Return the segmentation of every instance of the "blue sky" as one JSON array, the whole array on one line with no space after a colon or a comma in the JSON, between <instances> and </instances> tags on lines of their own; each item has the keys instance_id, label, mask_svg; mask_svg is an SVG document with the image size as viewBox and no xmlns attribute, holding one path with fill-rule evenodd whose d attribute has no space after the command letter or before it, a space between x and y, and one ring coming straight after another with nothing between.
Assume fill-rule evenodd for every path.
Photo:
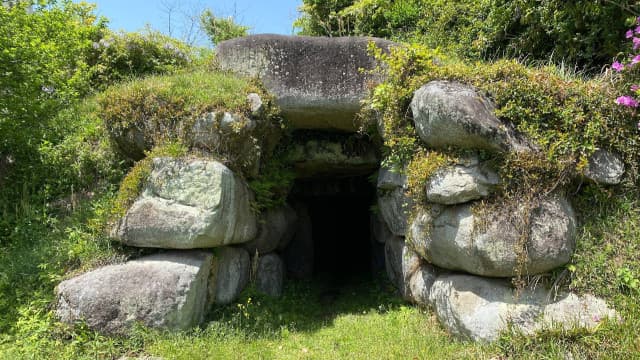
<instances>
[{"instance_id":1,"label":"blue sky","mask_svg":"<svg viewBox=\"0 0 640 360\"><path fill-rule=\"evenodd\" d=\"M292 24L297 15L297 9L301 4L301 0L160 0L87 0L97 5L97 14L107 17L110 21L110 28L117 30L136 31L144 28L147 23L153 28L166 33L169 28L169 18L167 9L172 8L172 36L180 38L189 33L187 28L189 24L188 16L199 13L203 8L210 8L217 16L234 16L236 21L251 28L250 33L267 33L292 34ZM202 45L206 44L206 39L200 36L197 42Z\"/></svg>"}]
</instances>

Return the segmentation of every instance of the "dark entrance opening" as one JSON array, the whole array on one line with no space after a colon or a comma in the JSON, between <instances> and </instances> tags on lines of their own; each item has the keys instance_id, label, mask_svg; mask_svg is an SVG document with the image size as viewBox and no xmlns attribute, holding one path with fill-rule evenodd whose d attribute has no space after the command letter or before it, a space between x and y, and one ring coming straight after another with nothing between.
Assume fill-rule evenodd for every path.
<instances>
[{"instance_id":1,"label":"dark entrance opening","mask_svg":"<svg viewBox=\"0 0 640 360\"><path fill-rule=\"evenodd\" d=\"M375 189L366 176L356 176L341 178L318 178L302 180L298 180L292 194L294 201L305 206L308 213L311 227L310 231L313 245L313 279L331 288L337 288L372 279L372 242L370 234L370 207L374 201Z\"/></svg>"}]
</instances>

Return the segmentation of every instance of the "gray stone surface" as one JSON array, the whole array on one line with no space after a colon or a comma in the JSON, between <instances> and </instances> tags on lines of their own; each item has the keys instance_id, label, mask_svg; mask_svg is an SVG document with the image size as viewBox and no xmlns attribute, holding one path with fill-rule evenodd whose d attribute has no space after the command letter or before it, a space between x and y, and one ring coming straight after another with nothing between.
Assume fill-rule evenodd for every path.
<instances>
[{"instance_id":1,"label":"gray stone surface","mask_svg":"<svg viewBox=\"0 0 640 360\"><path fill-rule=\"evenodd\" d=\"M259 94L255 93L251 93L249 94L248 94L247 98L252 116L257 117L258 117L262 116L265 109L262 99Z\"/></svg>"},{"instance_id":2,"label":"gray stone surface","mask_svg":"<svg viewBox=\"0 0 640 360\"><path fill-rule=\"evenodd\" d=\"M597 183L609 185L619 184L625 171L624 163L621 158L617 155L608 151L599 149L592 154L588 160L588 164L584 172L585 177Z\"/></svg>"},{"instance_id":3,"label":"gray stone surface","mask_svg":"<svg viewBox=\"0 0 640 360\"><path fill-rule=\"evenodd\" d=\"M216 250L215 257L215 264L216 268L215 275L215 289L211 291L215 296L214 304L228 304L237 299L241 292L246 286L249 280L250 268L250 257L245 249L233 247L223 247Z\"/></svg>"},{"instance_id":4,"label":"gray stone surface","mask_svg":"<svg viewBox=\"0 0 640 360\"><path fill-rule=\"evenodd\" d=\"M558 195L540 200L531 205L530 212L520 205L513 209L487 210L474 213L471 204L443 207L433 206L429 212L421 211L412 223L409 239L414 249L428 261L436 266L452 270L460 270L479 275L494 277L508 277L516 275L520 266L523 274L537 274L546 272L563 265L569 261L575 247L576 221L574 211L567 200ZM522 231L527 235L525 240L526 255L518 257L523 247Z\"/></svg>"},{"instance_id":5,"label":"gray stone surface","mask_svg":"<svg viewBox=\"0 0 640 360\"><path fill-rule=\"evenodd\" d=\"M298 216L298 220L294 237L285 248L283 254L286 269L288 276L294 279L309 279L313 276L314 262L314 246L312 234L312 228L311 219L309 215L307 207L301 203L295 203L293 206Z\"/></svg>"},{"instance_id":6,"label":"gray stone surface","mask_svg":"<svg viewBox=\"0 0 640 360\"><path fill-rule=\"evenodd\" d=\"M255 238L257 231L256 217L250 207L252 195L243 181L222 164L213 160L193 159L154 158L153 169L143 193L135 202L118 224L113 234L119 241L131 246L185 249L215 247L245 242Z\"/></svg>"},{"instance_id":7,"label":"gray stone surface","mask_svg":"<svg viewBox=\"0 0 640 360\"><path fill-rule=\"evenodd\" d=\"M423 259L407 245L402 237L391 237L385 243L385 262L387 274L390 280L398 290L401 296L408 301L412 301L421 305L427 305L430 289L437 275L437 270Z\"/></svg>"},{"instance_id":8,"label":"gray stone surface","mask_svg":"<svg viewBox=\"0 0 640 360\"><path fill-rule=\"evenodd\" d=\"M502 123L495 115L494 105L474 88L460 83L447 81L432 81L420 88L415 93L411 103L411 107L417 132L426 145L435 148L445 148L452 146L468 149L482 149L492 151L530 151L531 147L518 137L509 124Z\"/></svg>"},{"instance_id":9,"label":"gray stone surface","mask_svg":"<svg viewBox=\"0 0 640 360\"><path fill-rule=\"evenodd\" d=\"M564 295L557 299L551 300L547 290L541 287L524 289L517 293L513 290L508 281L500 279L489 279L467 275L444 275L437 278L431 289L430 299L439 320L448 331L460 338L478 341L495 341L502 332L510 329L528 334L551 327L567 329L580 328L594 329L605 318L617 319L616 313L601 300L589 295L580 297L574 294Z\"/></svg>"},{"instance_id":10,"label":"gray stone surface","mask_svg":"<svg viewBox=\"0 0 640 360\"><path fill-rule=\"evenodd\" d=\"M487 197L493 188L500 183L500 179L497 173L484 164L480 164L475 157L462 162L459 164L445 167L438 170L430 177L426 185L426 196L428 201L433 203L449 205L458 204Z\"/></svg>"},{"instance_id":11,"label":"gray stone surface","mask_svg":"<svg viewBox=\"0 0 640 360\"><path fill-rule=\"evenodd\" d=\"M295 234L297 219L297 215L294 209L287 205L282 207L268 210L260 216L258 221L259 227L258 236L253 240L242 245L253 256L256 252L259 254L265 254L273 251L279 248L284 248L291 240Z\"/></svg>"},{"instance_id":12,"label":"gray stone surface","mask_svg":"<svg viewBox=\"0 0 640 360\"><path fill-rule=\"evenodd\" d=\"M282 110L284 116L295 128L344 130L349 131L355 130L354 117L361 107L360 102L367 94L372 84L381 82L381 78L362 71L374 69L378 63L367 53L367 44L372 41L378 46L387 49L395 44L390 41L372 38L350 37L335 38L271 35L252 35L222 42L216 46L217 59L222 69L235 71L241 74L260 78L270 93L274 94L277 104Z\"/></svg>"},{"instance_id":13,"label":"gray stone surface","mask_svg":"<svg viewBox=\"0 0 640 360\"><path fill-rule=\"evenodd\" d=\"M406 194L407 187L406 176L389 170L382 167L379 172L377 186L378 191L377 202L379 210L389 229L395 236L404 236L407 231L407 225L408 217L412 207L412 201Z\"/></svg>"},{"instance_id":14,"label":"gray stone surface","mask_svg":"<svg viewBox=\"0 0 640 360\"><path fill-rule=\"evenodd\" d=\"M372 236L377 243L384 244L389 238L396 237L389 229L387 225L380 212L373 212L370 217L370 224L371 232Z\"/></svg>"},{"instance_id":15,"label":"gray stone surface","mask_svg":"<svg viewBox=\"0 0 640 360\"><path fill-rule=\"evenodd\" d=\"M294 142L286 159L292 163L297 177L302 178L336 176L355 176L369 174L378 168L380 159L374 145L363 139L358 140L352 137L341 137L335 136L335 139L314 139Z\"/></svg>"},{"instance_id":16,"label":"gray stone surface","mask_svg":"<svg viewBox=\"0 0 640 360\"><path fill-rule=\"evenodd\" d=\"M282 295L285 273L284 264L280 256L274 253L259 256L256 274L256 286L257 290L270 296L274 297L278 297Z\"/></svg>"},{"instance_id":17,"label":"gray stone surface","mask_svg":"<svg viewBox=\"0 0 640 360\"><path fill-rule=\"evenodd\" d=\"M400 237L394 237L389 239L385 243L385 263L387 275L392 284L398 289L402 297L407 298L409 289L405 282L405 278L403 272L403 254L405 247L404 239Z\"/></svg>"},{"instance_id":18,"label":"gray stone surface","mask_svg":"<svg viewBox=\"0 0 640 360\"><path fill-rule=\"evenodd\" d=\"M429 299L430 297L431 289L440 271L436 268L426 262L427 261L422 260L419 266L411 275L409 282L409 288L411 296L411 301L417 304L425 307L431 304Z\"/></svg>"},{"instance_id":19,"label":"gray stone surface","mask_svg":"<svg viewBox=\"0 0 640 360\"><path fill-rule=\"evenodd\" d=\"M56 315L62 322L69 323L84 321L91 329L108 334L124 334L136 321L150 327L177 330L185 330L200 323L206 310L209 278L211 271L212 255L201 251L173 251L165 253L148 256L122 264L106 266L62 282L56 287L57 303Z\"/></svg>"}]
</instances>

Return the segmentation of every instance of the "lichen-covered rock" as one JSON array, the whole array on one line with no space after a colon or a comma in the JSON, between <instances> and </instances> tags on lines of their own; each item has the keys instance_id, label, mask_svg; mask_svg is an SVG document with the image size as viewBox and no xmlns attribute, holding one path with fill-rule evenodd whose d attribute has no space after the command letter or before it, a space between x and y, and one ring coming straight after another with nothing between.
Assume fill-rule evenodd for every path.
<instances>
[{"instance_id":1,"label":"lichen-covered rock","mask_svg":"<svg viewBox=\"0 0 640 360\"><path fill-rule=\"evenodd\" d=\"M252 195L243 181L221 163L212 160L194 159L154 158L152 171L142 195L138 198L117 225L114 234L117 239L129 246L183 249L215 247L246 242L254 238L257 232L256 218L250 207Z\"/></svg>"},{"instance_id":2,"label":"lichen-covered rock","mask_svg":"<svg viewBox=\"0 0 640 360\"><path fill-rule=\"evenodd\" d=\"M287 160L292 164L298 178L306 178L328 176L355 176L368 174L374 171L379 165L379 157L374 145L366 140L352 137L344 137L335 135L333 139L317 139L295 142L287 156Z\"/></svg>"},{"instance_id":3,"label":"lichen-covered rock","mask_svg":"<svg viewBox=\"0 0 640 360\"><path fill-rule=\"evenodd\" d=\"M256 286L257 290L270 296L277 297L282 295L285 271L283 262L280 257L276 253L271 253L263 256L259 256L257 269L256 272Z\"/></svg>"},{"instance_id":4,"label":"lichen-covered rock","mask_svg":"<svg viewBox=\"0 0 640 360\"><path fill-rule=\"evenodd\" d=\"M259 77L269 92L273 94L284 116L295 128L318 129L331 129L353 131L357 129L354 120L355 115L360 109L360 103L368 93L372 84L382 82L380 76L375 76L365 70L373 70L378 64L367 50L368 44L373 41L377 46L386 50L395 44L387 40L359 37L330 38L274 35L252 35L222 42L216 46L217 59L223 69L230 70L252 77Z\"/></svg>"},{"instance_id":5,"label":"lichen-covered rock","mask_svg":"<svg viewBox=\"0 0 640 360\"><path fill-rule=\"evenodd\" d=\"M279 248L284 248L291 240L295 234L297 222L297 215L294 209L287 205L277 208L268 210L260 216L258 221L259 225L259 229L258 236L253 240L247 243L243 244L243 247L248 250L251 255L254 255L255 253L262 254L270 253Z\"/></svg>"},{"instance_id":6,"label":"lichen-covered rock","mask_svg":"<svg viewBox=\"0 0 640 360\"><path fill-rule=\"evenodd\" d=\"M430 299L439 320L448 331L460 338L478 341L495 341L502 332L511 329L528 334L532 334L537 331L553 327L568 329L580 328L593 329L605 318L617 319L616 313L601 300L591 296L580 297L573 294L564 295L554 301L549 301L548 291L542 287L524 289L517 294L506 280L498 279L489 279L467 275L444 275L437 278L431 289Z\"/></svg>"},{"instance_id":7,"label":"lichen-covered rock","mask_svg":"<svg viewBox=\"0 0 640 360\"><path fill-rule=\"evenodd\" d=\"M215 273L215 289L209 291L214 294L214 303L223 305L228 304L237 299L241 292L246 286L249 280L250 268L250 257L245 249L233 247L222 247L216 251L215 257L216 261L214 266L216 266Z\"/></svg>"},{"instance_id":8,"label":"lichen-covered rock","mask_svg":"<svg viewBox=\"0 0 640 360\"><path fill-rule=\"evenodd\" d=\"M589 157L587 166L583 173L585 177L597 183L609 185L619 184L625 171L622 159L617 155L606 150L598 149Z\"/></svg>"},{"instance_id":9,"label":"lichen-covered rock","mask_svg":"<svg viewBox=\"0 0 640 360\"><path fill-rule=\"evenodd\" d=\"M487 197L493 188L500 183L500 179L497 173L484 164L480 164L477 158L473 157L459 164L445 167L437 170L429 179L426 185L426 197L429 202L447 205L459 204Z\"/></svg>"},{"instance_id":10,"label":"lichen-covered rock","mask_svg":"<svg viewBox=\"0 0 640 360\"><path fill-rule=\"evenodd\" d=\"M379 172L377 185L378 193L377 201L379 210L389 229L395 236L404 236L407 230L407 223L412 204L412 200L406 195L407 187L407 180L405 175L397 173L385 168L381 168Z\"/></svg>"},{"instance_id":11,"label":"lichen-covered rock","mask_svg":"<svg viewBox=\"0 0 640 360\"><path fill-rule=\"evenodd\" d=\"M495 115L494 105L474 88L460 83L447 81L432 81L417 90L411 102L411 107L417 132L426 145L435 148L445 148L452 146L468 149L482 149L492 151L529 151L533 149L513 131L510 124L503 123Z\"/></svg>"},{"instance_id":12,"label":"lichen-covered rock","mask_svg":"<svg viewBox=\"0 0 640 360\"><path fill-rule=\"evenodd\" d=\"M518 274L534 274L543 273L563 265L569 261L575 247L576 223L575 213L568 201L561 196L558 195L536 201L528 208L521 204L512 209L504 208L473 212L471 203L448 207L433 206L429 211L420 211L412 222L409 239L414 249L429 262L439 267L452 270L461 270L473 274L494 277L509 277Z\"/></svg>"},{"instance_id":13,"label":"lichen-covered rock","mask_svg":"<svg viewBox=\"0 0 640 360\"><path fill-rule=\"evenodd\" d=\"M177 330L184 330L197 325L201 322L206 311L209 277L211 270L212 255L199 251L173 251L145 257L122 264L106 266L62 282L56 287L57 301L56 315L62 322L69 323L85 321L89 328L107 334L124 334L136 321L150 327Z\"/></svg>"}]
</instances>

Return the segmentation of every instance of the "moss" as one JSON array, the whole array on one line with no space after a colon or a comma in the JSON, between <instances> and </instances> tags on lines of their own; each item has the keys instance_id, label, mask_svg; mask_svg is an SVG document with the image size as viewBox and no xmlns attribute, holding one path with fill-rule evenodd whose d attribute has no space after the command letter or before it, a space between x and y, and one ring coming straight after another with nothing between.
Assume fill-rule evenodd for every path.
<instances>
[{"instance_id":1,"label":"moss","mask_svg":"<svg viewBox=\"0 0 640 360\"><path fill-rule=\"evenodd\" d=\"M153 169L153 158L160 157L180 157L186 155L188 151L186 147L179 142L171 142L157 147L147 153L145 158L137 162L130 170L121 183L117 194L113 204L111 218L115 220L123 217L129 208L140 195L146 184L146 182Z\"/></svg>"},{"instance_id":2,"label":"moss","mask_svg":"<svg viewBox=\"0 0 640 360\"><path fill-rule=\"evenodd\" d=\"M473 85L488 96L496 105L496 115L505 122L512 124L540 147L542 155L536 163L532 159L510 160L520 167L532 164L529 173L542 179L546 172L536 174L536 169L555 167L558 173L564 174L568 171L580 171L589 155L598 148L608 149L623 155L629 169L628 178L635 182L638 176L634 159L640 152L639 143L630 140L637 137L637 129L631 113L613 103L617 93L616 88L602 78L582 79L565 74L553 67L527 67L513 60L505 60L492 63L466 64L435 51L417 46L394 49L390 55L374 50L375 55L387 64L388 81L374 90L368 101L370 112L376 112L377 118L381 120L387 152L387 161L406 164L419 148L408 105L415 90L432 80L451 80ZM501 170L507 175L513 168L504 166ZM552 164L542 166L541 162Z\"/></svg>"}]
</instances>

